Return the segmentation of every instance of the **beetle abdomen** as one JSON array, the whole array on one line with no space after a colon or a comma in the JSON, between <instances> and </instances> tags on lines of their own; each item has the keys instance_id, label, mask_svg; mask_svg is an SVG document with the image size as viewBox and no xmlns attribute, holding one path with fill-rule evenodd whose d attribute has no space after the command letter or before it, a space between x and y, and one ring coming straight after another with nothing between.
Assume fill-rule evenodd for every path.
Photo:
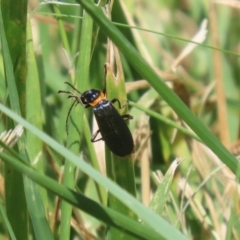
<instances>
[{"instance_id":1,"label":"beetle abdomen","mask_svg":"<svg viewBox=\"0 0 240 240\"><path fill-rule=\"evenodd\" d=\"M102 102L93 108L93 111L97 121L102 138L105 142L109 149L116 155L123 157L127 156L133 153L134 148L134 144L132 136L130 131L126 123L122 117L109 100L103 100Z\"/></svg>"}]
</instances>

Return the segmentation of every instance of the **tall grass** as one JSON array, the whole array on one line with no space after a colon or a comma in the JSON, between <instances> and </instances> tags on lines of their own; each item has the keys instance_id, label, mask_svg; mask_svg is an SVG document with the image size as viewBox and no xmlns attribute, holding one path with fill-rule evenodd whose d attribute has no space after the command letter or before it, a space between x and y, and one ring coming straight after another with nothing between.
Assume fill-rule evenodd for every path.
<instances>
[{"instance_id":1,"label":"tall grass","mask_svg":"<svg viewBox=\"0 0 240 240\"><path fill-rule=\"evenodd\" d=\"M0 94L2 116L0 126L1 131L15 127L19 122L25 129L14 150L3 144L4 152L0 152L1 164L1 196L1 238L26 239L123 239L238 239L240 235L238 225L238 162L231 153L237 154L239 131L239 92L237 51L238 43L237 37L238 25L232 22L238 10L231 6L197 1L182 2L140 1L121 1L101 2L95 7L93 1L79 0L71 3L39 2L29 1L29 20L26 14L26 1L20 1L18 5L1 3L0 24L1 45ZM65 94L57 94L59 90L73 91L63 82L71 82L81 92L91 88L104 89L104 65L105 61L109 63L106 79L108 99L119 98L122 104L129 98L129 112L135 118L128 123L135 140L135 151L131 159L120 159L104 148L102 142L91 144L90 137L97 129L91 109L86 109L78 105L73 107L67 123L66 119L72 102ZM210 20L210 25L201 24L205 18ZM11 16L10 8L18 13Z\"/></svg>"}]
</instances>

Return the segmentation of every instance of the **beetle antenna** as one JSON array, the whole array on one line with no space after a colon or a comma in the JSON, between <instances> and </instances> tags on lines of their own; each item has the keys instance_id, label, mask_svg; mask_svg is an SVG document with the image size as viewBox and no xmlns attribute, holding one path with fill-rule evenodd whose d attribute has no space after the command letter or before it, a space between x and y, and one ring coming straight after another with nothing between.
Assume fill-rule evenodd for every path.
<instances>
[{"instance_id":1,"label":"beetle antenna","mask_svg":"<svg viewBox=\"0 0 240 240\"><path fill-rule=\"evenodd\" d=\"M69 91L67 91L59 90L58 93L66 93L70 95L74 95Z\"/></svg>"},{"instance_id":2,"label":"beetle antenna","mask_svg":"<svg viewBox=\"0 0 240 240\"><path fill-rule=\"evenodd\" d=\"M73 85L68 82L65 82L65 84L69 85L71 87L77 92L80 94L83 94L81 92L76 89Z\"/></svg>"},{"instance_id":3,"label":"beetle antenna","mask_svg":"<svg viewBox=\"0 0 240 240\"><path fill-rule=\"evenodd\" d=\"M66 120L66 131L68 136L68 122L70 115L72 109L75 104L77 105L79 102L82 106L82 103L80 97L77 96L72 93L73 92L60 90L59 89L58 93L64 93L68 94L68 98L73 98L75 99L70 108L69 109ZM68 84L71 87L77 92L81 95L82 95L82 93L76 89L73 85L67 82L64 83Z\"/></svg>"},{"instance_id":4,"label":"beetle antenna","mask_svg":"<svg viewBox=\"0 0 240 240\"><path fill-rule=\"evenodd\" d=\"M68 136L68 122L70 115L72 109L75 104L76 102L77 104L77 100L76 98L69 109L66 120L66 131Z\"/></svg>"}]
</instances>

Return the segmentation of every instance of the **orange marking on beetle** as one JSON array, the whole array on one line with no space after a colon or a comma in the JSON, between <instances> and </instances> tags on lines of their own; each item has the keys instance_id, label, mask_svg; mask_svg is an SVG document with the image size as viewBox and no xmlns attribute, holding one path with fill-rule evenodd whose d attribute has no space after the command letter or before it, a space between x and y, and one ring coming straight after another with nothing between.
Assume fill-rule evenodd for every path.
<instances>
[{"instance_id":1,"label":"orange marking on beetle","mask_svg":"<svg viewBox=\"0 0 240 240\"><path fill-rule=\"evenodd\" d=\"M100 97L98 97L92 102L88 104L92 106L93 106L93 107L97 105L101 100L105 99L105 95L102 91L100 95L98 96Z\"/></svg>"}]
</instances>

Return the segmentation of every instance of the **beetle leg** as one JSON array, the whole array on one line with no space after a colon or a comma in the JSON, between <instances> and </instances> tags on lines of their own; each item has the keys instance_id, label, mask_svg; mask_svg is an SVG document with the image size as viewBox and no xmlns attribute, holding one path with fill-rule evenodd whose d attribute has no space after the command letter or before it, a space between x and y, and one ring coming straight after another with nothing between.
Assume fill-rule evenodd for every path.
<instances>
[{"instance_id":1,"label":"beetle leg","mask_svg":"<svg viewBox=\"0 0 240 240\"><path fill-rule=\"evenodd\" d=\"M110 102L114 104L116 102L118 102L119 108L120 109L124 108L127 104L128 106L128 99L121 107L121 104L119 100L120 99L115 98ZM129 114L124 114L126 115L122 115L123 120L126 121L134 118Z\"/></svg>"},{"instance_id":2,"label":"beetle leg","mask_svg":"<svg viewBox=\"0 0 240 240\"><path fill-rule=\"evenodd\" d=\"M96 142L102 140L104 139L102 138L100 138L96 140L97 135L99 134L100 130L98 130L92 135L91 142Z\"/></svg>"},{"instance_id":3,"label":"beetle leg","mask_svg":"<svg viewBox=\"0 0 240 240\"><path fill-rule=\"evenodd\" d=\"M111 103L115 104L113 103L118 102L119 109L121 109L125 107L127 104L128 106L128 99L122 106L121 104L119 100L120 99L115 98L111 100Z\"/></svg>"},{"instance_id":4,"label":"beetle leg","mask_svg":"<svg viewBox=\"0 0 240 240\"><path fill-rule=\"evenodd\" d=\"M133 119L133 118L130 114L126 114L121 116L123 119L125 121Z\"/></svg>"}]
</instances>

